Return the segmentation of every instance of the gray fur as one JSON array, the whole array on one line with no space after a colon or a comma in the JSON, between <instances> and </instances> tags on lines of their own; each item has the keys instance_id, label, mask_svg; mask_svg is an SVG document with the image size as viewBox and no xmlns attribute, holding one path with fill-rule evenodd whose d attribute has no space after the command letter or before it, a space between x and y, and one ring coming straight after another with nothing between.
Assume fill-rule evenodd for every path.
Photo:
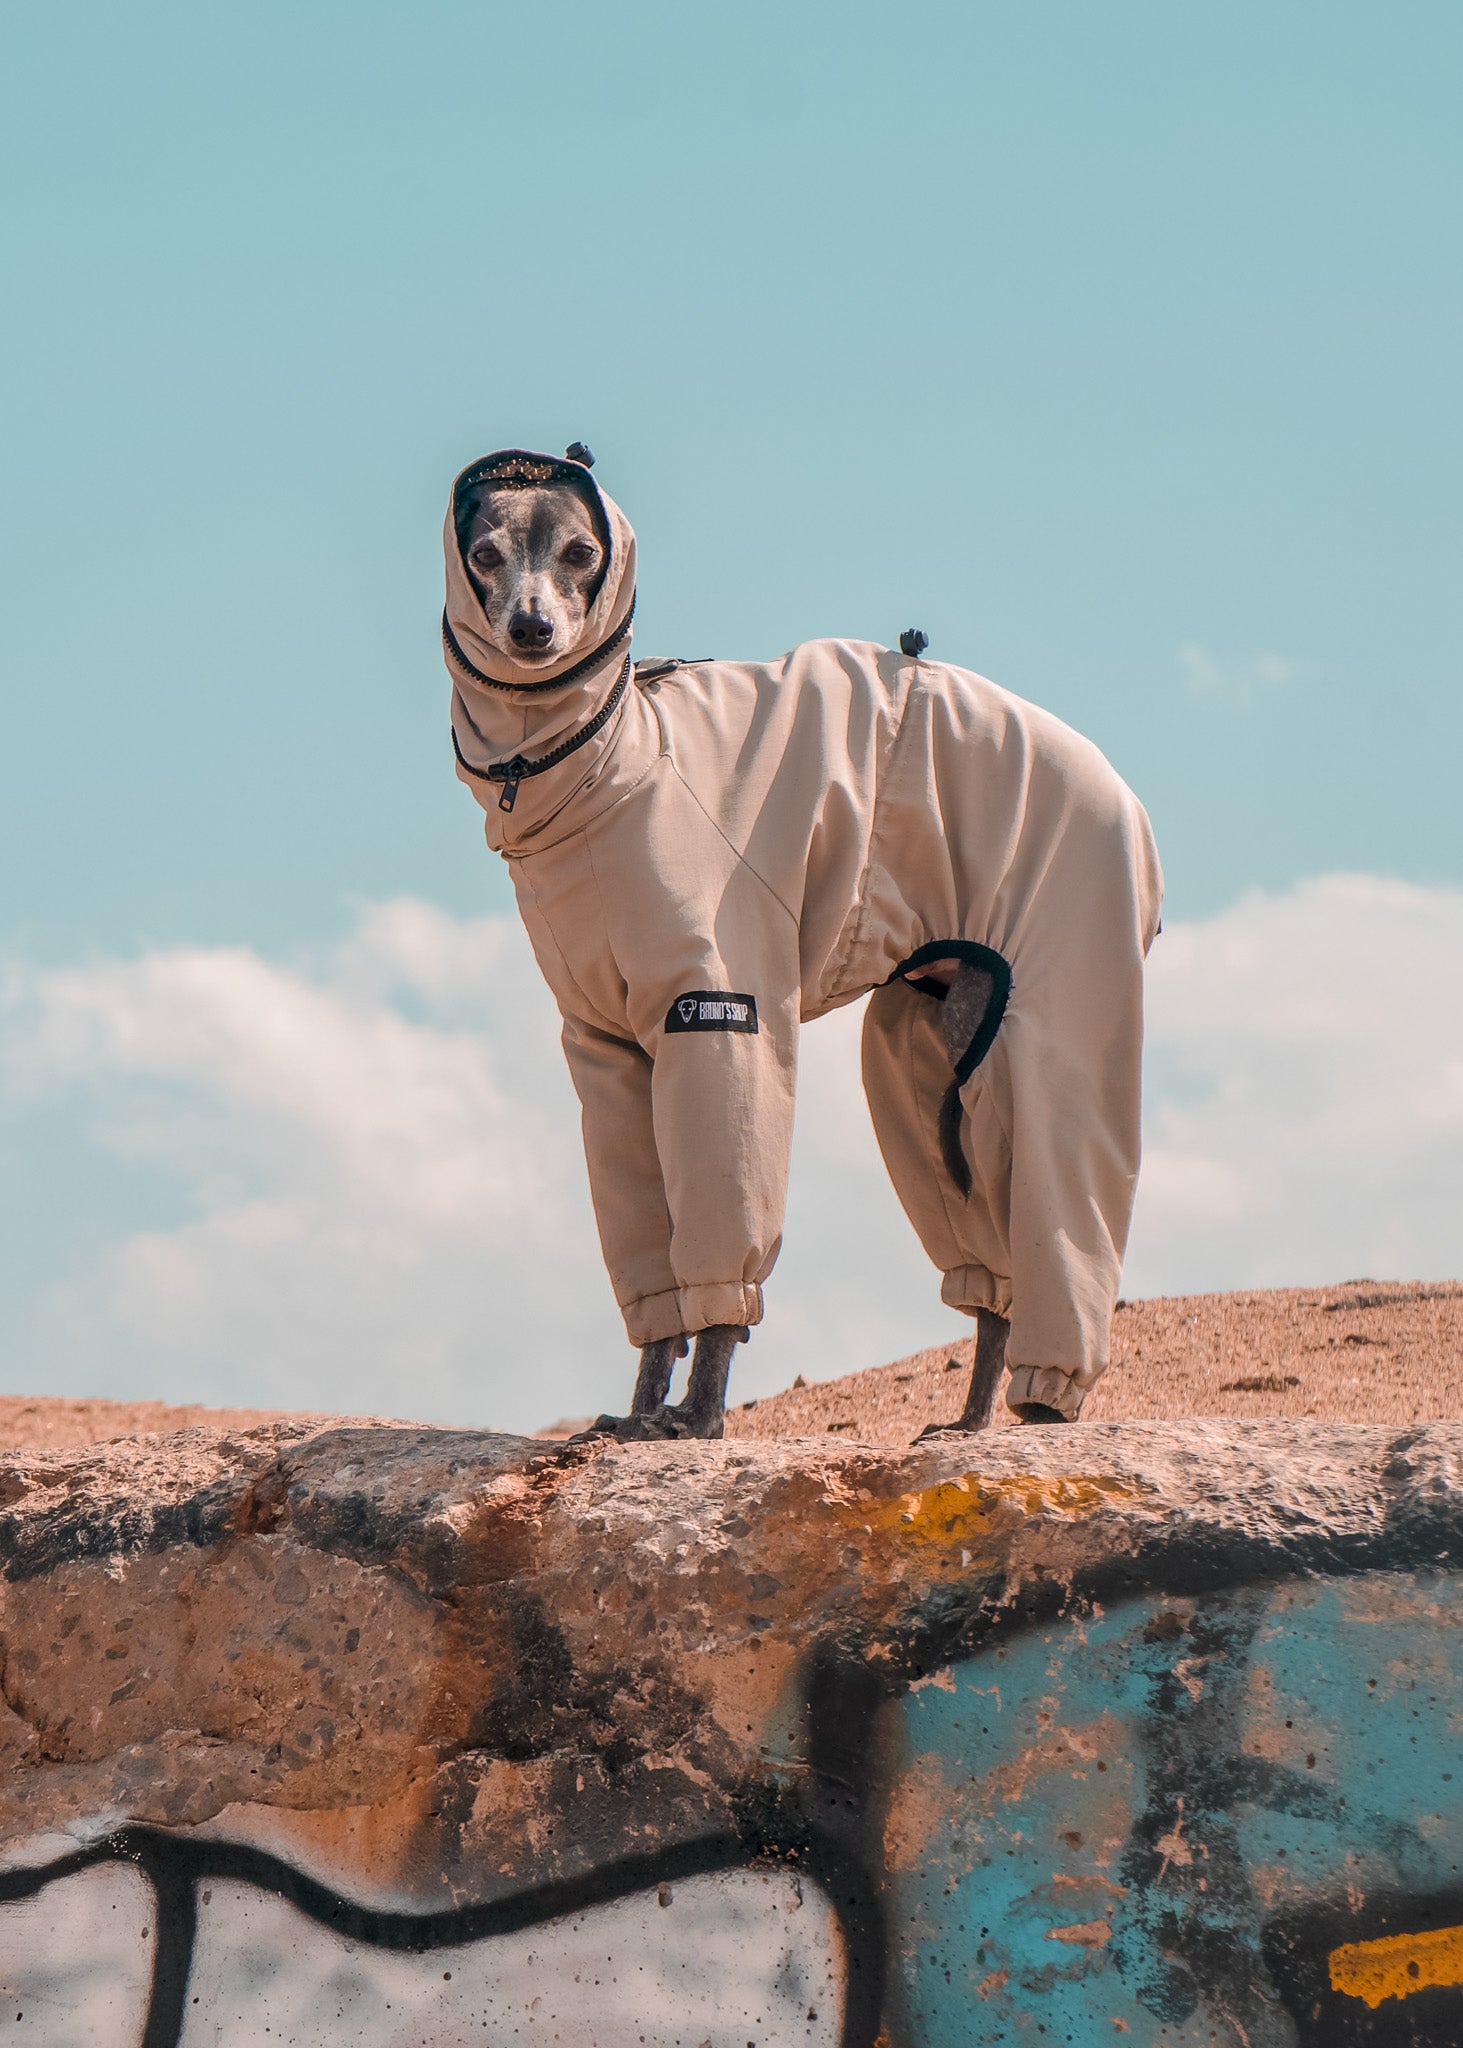
<instances>
[{"instance_id":1,"label":"gray fur","mask_svg":"<svg viewBox=\"0 0 1463 2048\"><path fill-rule=\"evenodd\" d=\"M981 1309L976 1312L977 1331L971 1380L961 1416L951 1423L929 1425L920 1434L920 1439L943 1433L962 1433L982 1431L990 1427L997 1393L1005 1365L1005 1352L1009 1329L1009 1321L993 1310Z\"/></svg>"},{"instance_id":2,"label":"gray fur","mask_svg":"<svg viewBox=\"0 0 1463 2048\"><path fill-rule=\"evenodd\" d=\"M943 1041L952 1066L956 1066L979 1032L994 992L994 979L989 971L964 961L958 967L940 1009ZM969 1198L972 1188L972 1178L963 1143L963 1108L959 1086L952 1080L940 1107L938 1134L942 1160L961 1199Z\"/></svg>"},{"instance_id":3,"label":"gray fur","mask_svg":"<svg viewBox=\"0 0 1463 2048\"><path fill-rule=\"evenodd\" d=\"M994 989L994 978L988 970L961 961L940 1008L940 1021L945 1048L953 1066L961 1059L976 1037L984 1020Z\"/></svg>"}]
</instances>

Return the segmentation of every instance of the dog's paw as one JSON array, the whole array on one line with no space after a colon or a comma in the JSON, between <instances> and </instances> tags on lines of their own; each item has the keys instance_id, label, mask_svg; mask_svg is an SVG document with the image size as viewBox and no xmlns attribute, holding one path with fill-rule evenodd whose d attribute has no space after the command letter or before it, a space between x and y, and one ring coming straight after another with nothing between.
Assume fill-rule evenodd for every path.
<instances>
[{"instance_id":1,"label":"dog's paw","mask_svg":"<svg viewBox=\"0 0 1463 2048\"><path fill-rule=\"evenodd\" d=\"M642 1442L714 1439L723 1435L724 1421L721 1417L703 1417L679 1407L663 1406L651 1412L623 1417L600 1415L587 1429L568 1440L577 1443L610 1437L620 1442Z\"/></svg>"},{"instance_id":2,"label":"dog's paw","mask_svg":"<svg viewBox=\"0 0 1463 2048\"><path fill-rule=\"evenodd\" d=\"M927 1424L912 1441L916 1444L943 1434L960 1434L979 1433L989 1425L967 1422L961 1418L953 1421Z\"/></svg>"},{"instance_id":3,"label":"dog's paw","mask_svg":"<svg viewBox=\"0 0 1463 2048\"><path fill-rule=\"evenodd\" d=\"M720 1440L725 1434L725 1415L719 1410L712 1414L700 1413L683 1405L662 1411L673 1418L676 1426L673 1432L677 1437L696 1440Z\"/></svg>"},{"instance_id":4,"label":"dog's paw","mask_svg":"<svg viewBox=\"0 0 1463 2048\"><path fill-rule=\"evenodd\" d=\"M602 1413L583 1429L572 1434L566 1441L572 1444L588 1443L606 1437L617 1437L632 1419Z\"/></svg>"}]
</instances>

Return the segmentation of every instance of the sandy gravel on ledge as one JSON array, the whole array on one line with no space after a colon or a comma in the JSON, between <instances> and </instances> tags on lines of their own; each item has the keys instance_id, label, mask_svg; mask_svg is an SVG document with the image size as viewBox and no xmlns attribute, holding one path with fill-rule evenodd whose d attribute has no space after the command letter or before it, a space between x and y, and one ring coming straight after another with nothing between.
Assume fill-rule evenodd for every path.
<instances>
[{"instance_id":1,"label":"sandy gravel on ledge","mask_svg":"<svg viewBox=\"0 0 1463 2048\"><path fill-rule=\"evenodd\" d=\"M159 1401L124 1402L98 1398L74 1398L11 1395L0 1397L0 1449L66 1450L124 1436L172 1432L198 1426L227 1431L247 1430L274 1422L288 1421L329 1426L372 1424L380 1418L352 1417L303 1411L282 1411L167 1404Z\"/></svg>"},{"instance_id":2,"label":"sandy gravel on ledge","mask_svg":"<svg viewBox=\"0 0 1463 2048\"><path fill-rule=\"evenodd\" d=\"M1328 1422L1410 1423L1463 1417L1463 1284L1362 1281L1328 1287L1164 1298L1120 1304L1114 1327L1114 1363L1087 1401L1085 1421L1165 1420L1194 1415L1254 1419L1310 1416ZM962 1404L971 1357L969 1341L922 1350L886 1366L789 1390L731 1411L727 1435L749 1439L832 1433L892 1447L905 1445L929 1422L953 1419ZM66 1449L108 1438L196 1426L240 1430L283 1419L329 1424L370 1418L35 1396L0 1397L0 1447Z\"/></svg>"},{"instance_id":3,"label":"sandy gravel on ledge","mask_svg":"<svg viewBox=\"0 0 1463 2048\"><path fill-rule=\"evenodd\" d=\"M1361 1281L1326 1287L1162 1298L1119 1304L1113 1332L1113 1363L1087 1399L1084 1421L1168 1420L1186 1417L1297 1418L1401 1425L1463 1416L1463 1284ZM831 1433L889 1446L904 1446L928 1423L953 1419L961 1409L972 1349L968 1340L920 1351L889 1366L789 1390L732 1412L727 1434L742 1438ZM997 1422L1014 1421L999 1402Z\"/></svg>"}]
</instances>

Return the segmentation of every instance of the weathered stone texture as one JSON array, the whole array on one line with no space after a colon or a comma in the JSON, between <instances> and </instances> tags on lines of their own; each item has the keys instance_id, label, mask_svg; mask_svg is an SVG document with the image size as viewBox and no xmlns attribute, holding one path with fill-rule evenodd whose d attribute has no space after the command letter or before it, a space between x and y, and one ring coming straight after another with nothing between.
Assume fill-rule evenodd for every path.
<instances>
[{"instance_id":1,"label":"weathered stone texture","mask_svg":"<svg viewBox=\"0 0 1463 2048\"><path fill-rule=\"evenodd\" d=\"M951 1997L1014 2041L1041 2012L1155 2041L1309 2042L1327 1997L1327 2040L1365 2040L1366 1999L1334 1990L1324 1957L1447 1911L1446 1860L1463 1846L1463 1768L1419 1794L1406 1772L1463 1719L1461 1426L1410 1430L1203 1422L946 1437L900 1455L836 1441L577 1447L425 1428L189 1432L0 1464L4 1647L0 1843L15 1872L97 1855L131 1858L169 1895L251 1886L380 1950L422 1952L705 1880L730 1912L752 1910L725 1888L761 1867L799 1872L842 1930L786 1963L784 1979L837 1969L840 2042L950 2043ZM189 1946L165 1918L148 2045L179 2039ZM214 1902L206 1951L237 1994ZM1430 1687L1431 1708L1398 1705L1409 1681ZM1407 2010L1453 1994L1432 1980Z\"/></svg>"}]
</instances>

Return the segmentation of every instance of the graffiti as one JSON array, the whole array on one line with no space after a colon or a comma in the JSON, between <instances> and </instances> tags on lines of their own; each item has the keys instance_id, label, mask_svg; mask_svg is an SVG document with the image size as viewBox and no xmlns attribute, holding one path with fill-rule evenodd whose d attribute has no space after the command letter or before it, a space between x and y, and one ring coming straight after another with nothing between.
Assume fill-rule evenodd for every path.
<instances>
[{"instance_id":1,"label":"graffiti","mask_svg":"<svg viewBox=\"0 0 1463 2048\"><path fill-rule=\"evenodd\" d=\"M392 1630L423 1668L487 1673L461 1714L472 1741L433 1767L428 1858L370 1878L342 1835L289 1820L319 1797L268 1806L271 1847L172 1821L116 1826L71 1814L85 1845L57 1855L54 1833L0 1873L0 2034L51 2048L290 2048L569 2044L585 2048L1009 2048L1121 2040L1127 2048L1456 2048L1463 2035L1463 1559L1448 1488L1435 1483L1359 1532L1256 1536L1257 1518L1232 1517L1223 1544L1144 1507L1132 1476L1041 1475L830 1495L830 1542L805 1529L743 1561L753 1527L731 1494L681 1594L652 1553L642 1594L578 1506L573 1553L553 1598L516 1523L511 1549L474 1537L482 1605L453 1607L453 1640L493 1646L492 1668L444 1661L419 1577L371 1583L397 1608L354 1606L372 1687L415 1667L387 1654ZM375 1537L357 1512L330 1525L317 1636L307 1634L304 1597L224 1606L218 1586L276 1586L317 1555L273 1526L228 1537L207 1610L230 1617L210 1672L213 1725L225 1726L229 1662L287 1673L337 1626L332 1589ZM69 1563L63 1592L98 1647L82 1651L103 1668L83 1732L156 1681L173 1577L83 1580ZM853 1529L880 1599L817 1611L794 1575ZM72 1739L45 1717L19 1654L2 1689L25 1758ZM1048 1517L1037 1564L1013 1572L1000 1517ZM1138 1535L1051 1569L1062 1542L1104 1517ZM675 1663L665 1617L685 1611L696 1663ZM441 1548L429 1568L458 1601L460 1557ZM606 1585L633 1619L605 1649ZM42 1577L11 1612L47 1614ZM217 1735L207 1769L236 1767ZM451 1908L427 1910L450 1870ZM321 1768L302 1739L293 1769ZM687 1510L675 1541L701 1541ZM795 1622L773 1619L787 1587Z\"/></svg>"},{"instance_id":2,"label":"graffiti","mask_svg":"<svg viewBox=\"0 0 1463 2048\"><path fill-rule=\"evenodd\" d=\"M983 2042L1023 2041L1035 2013L1055 2041L1088 2041L1099 2024L1133 2043L1232 2042L1258 2048L1345 2048L1463 2041L1463 1754L1463 1584L1456 1577L1366 1576L1246 1587L1193 1599L1153 1593L1052 1626L1001 1633L979 1656L955 1662L900 1703L905 1763L888 1795L890 1921L906 1930L899 1967L910 2041L952 2041L980 2013Z\"/></svg>"},{"instance_id":3,"label":"graffiti","mask_svg":"<svg viewBox=\"0 0 1463 2048\"><path fill-rule=\"evenodd\" d=\"M1373 1894L1360 1914L1351 1911L1345 1899L1331 1899L1279 1919L1266 1930L1265 1951L1270 1970L1295 2018L1298 2048L1319 2048L1334 2042L1338 2048L1454 2048L1463 2036L1463 1924L1463 1887L1432 1894Z\"/></svg>"},{"instance_id":4,"label":"graffiti","mask_svg":"<svg viewBox=\"0 0 1463 2048\"><path fill-rule=\"evenodd\" d=\"M0 2031L53 2048L84 2040L117 2048L241 2048L271 2038L303 2048L348 2042L364 2048L448 2048L479 2041L574 2042L599 2048L744 2048L836 2048L844 2037L844 1932L829 1892L792 1858L750 1869L722 1860L739 1851L728 1843L642 1865L613 1866L581 1884L440 1915L391 1914L359 1906L260 1851L129 1829L56 1863L0 1875Z\"/></svg>"},{"instance_id":5,"label":"graffiti","mask_svg":"<svg viewBox=\"0 0 1463 2048\"><path fill-rule=\"evenodd\" d=\"M994 1629L979 1650L893 1689L847 1655L816 1660L805 1681L815 1733L816 1816L774 1788L744 1833L604 1866L584 1878L433 1916L368 1909L260 1850L151 1829L125 1829L58 1862L0 1874L0 2026L45 2044L95 2039L147 2048L228 2048L259 2040L385 2048L490 2040L684 2048L869 2048L879 2034L908 2048L1027 2041L1035 2020L1053 2042L1087 2042L1099 2024L1134 2044L1231 2042L1260 2048L1366 2048L1463 2040L1463 1670L1463 1581L1365 1574L1178 1597L1156 1591L1060 1620ZM105 2027L63 2027L104 2009Z\"/></svg>"}]
</instances>

